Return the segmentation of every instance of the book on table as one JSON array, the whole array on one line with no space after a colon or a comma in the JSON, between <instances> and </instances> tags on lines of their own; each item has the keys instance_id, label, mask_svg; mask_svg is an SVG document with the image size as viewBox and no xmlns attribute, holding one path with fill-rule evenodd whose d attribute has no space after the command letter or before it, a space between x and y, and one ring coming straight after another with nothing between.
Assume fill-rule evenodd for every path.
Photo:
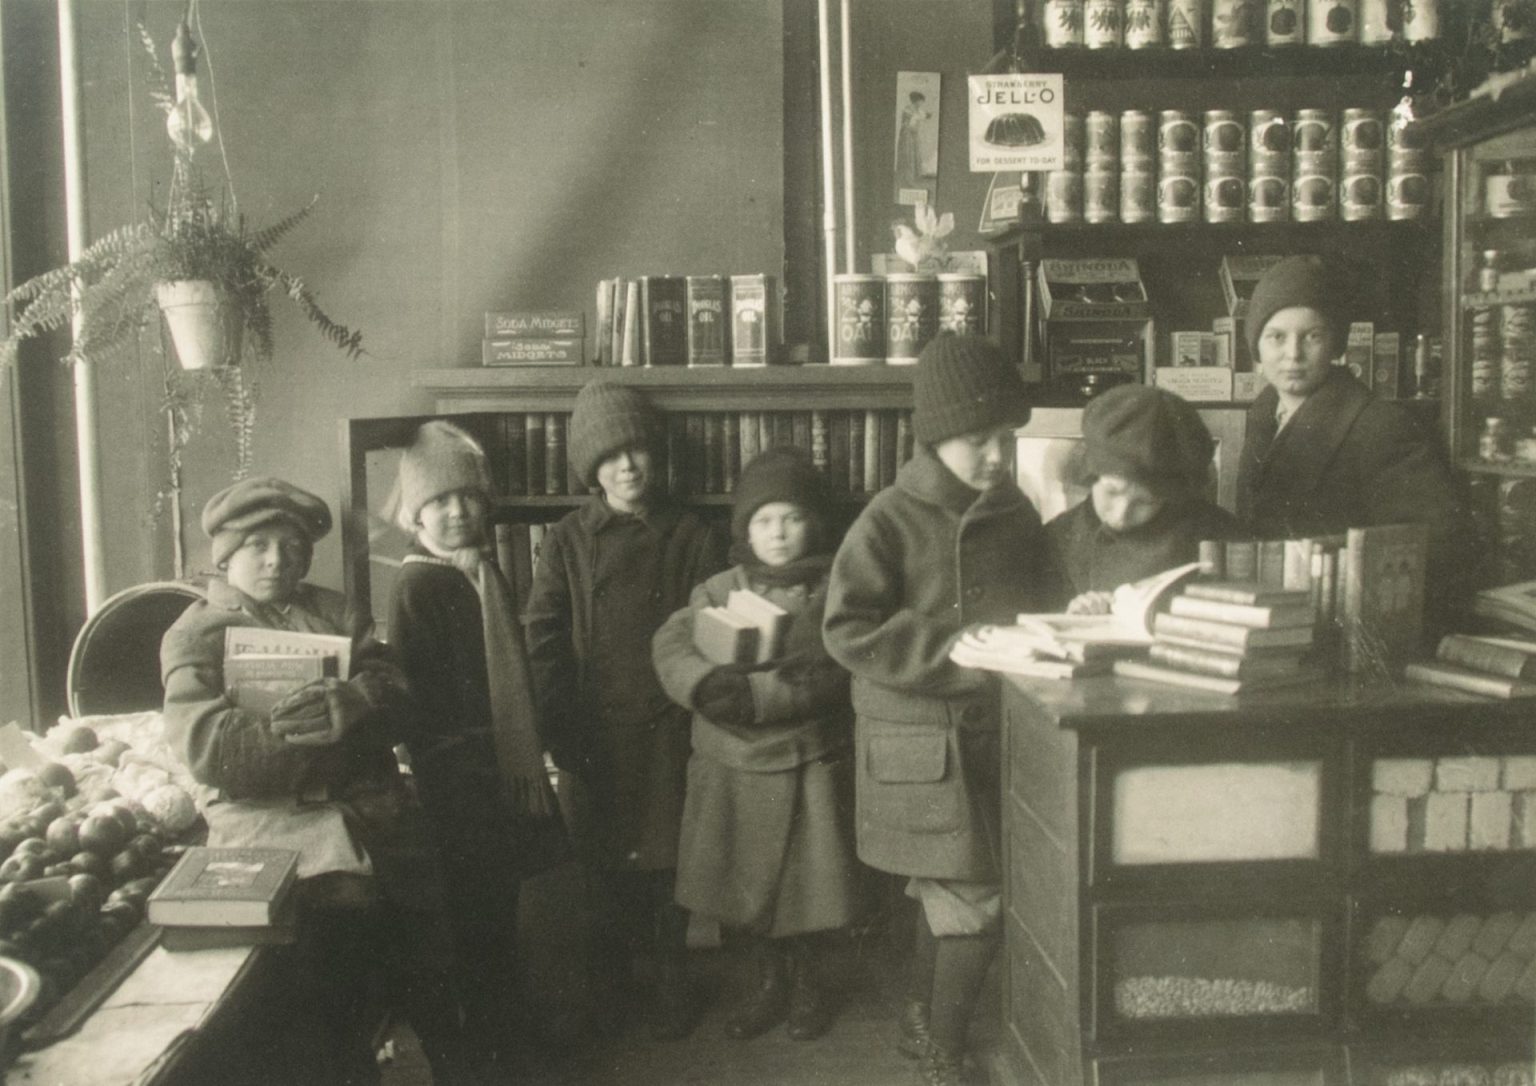
<instances>
[{"instance_id":1,"label":"book on table","mask_svg":"<svg viewBox=\"0 0 1536 1086\"><path fill-rule=\"evenodd\" d=\"M1536 680L1536 641L1453 633L1443 636L1437 648L1436 658L1440 661L1507 678Z\"/></svg>"},{"instance_id":2,"label":"book on table","mask_svg":"<svg viewBox=\"0 0 1536 1086\"><path fill-rule=\"evenodd\" d=\"M1183 598L1205 600L1247 606L1265 607L1302 605L1310 602L1310 592L1306 589L1288 589L1276 588L1256 582L1223 579L1219 580L1195 580L1188 583L1183 589Z\"/></svg>"},{"instance_id":3,"label":"book on table","mask_svg":"<svg viewBox=\"0 0 1536 1086\"><path fill-rule=\"evenodd\" d=\"M1280 689L1316 681L1316 673L1302 667L1258 677L1224 676L1191 671L1178 667L1127 659L1114 661L1113 669L1116 676L1155 682L1227 695L1231 695Z\"/></svg>"},{"instance_id":4,"label":"book on table","mask_svg":"<svg viewBox=\"0 0 1536 1086\"><path fill-rule=\"evenodd\" d=\"M1148 658L1151 663L1224 678L1257 679L1294 673L1302 667L1306 650L1285 648L1258 652L1238 653L1158 640L1148 650Z\"/></svg>"},{"instance_id":5,"label":"book on table","mask_svg":"<svg viewBox=\"0 0 1536 1086\"><path fill-rule=\"evenodd\" d=\"M273 923L260 925L171 925L162 927L159 945L169 951L176 952L248 946L285 945L296 942L298 929L297 904L292 894L279 907Z\"/></svg>"},{"instance_id":6,"label":"book on table","mask_svg":"<svg viewBox=\"0 0 1536 1086\"><path fill-rule=\"evenodd\" d=\"M1489 673L1462 666L1437 661L1409 663L1404 669L1404 677L1411 682L1431 685L1494 698L1509 699L1536 696L1536 682Z\"/></svg>"},{"instance_id":7,"label":"book on table","mask_svg":"<svg viewBox=\"0 0 1536 1086\"><path fill-rule=\"evenodd\" d=\"M1242 604L1196 597L1186 594L1171 599L1169 613L1176 616L1212 620L1255 629L1272 629L1311 626L1315 623L1315 610L1306 596L1292 602L1271 604Z\"/></svg>"},{"instance_id":8,"label":"book on table","mask_svg":"<svg viewBox=\"0 0 1536 1086\"><path fill-rule=\"evenodd\" d=\"M146 913L150 922L164 926L200 926L261 927L275 924L296 880L298 853L290 849L193 846L186 851L146 901Z\"/></svg>"},{"instance_id":9,"label":"book on table","mask_svg":"<svg viewBox=\"0 0 1536 1086\"><path fill-rule=\"evenodd\" d=\"M1402 663L1419 651L1424 619L1427 533L1423 524L1398 524L1348 529L1343 573L1340 579L1341 614L1346 663L1349 671L1384 676L1395 673Z\"/></svg>"},{"instance_id":10,"label":"book on table","mask_svg":"<svg viewBox=\"0 0 1536 1086\"><path fill-rule=\"evenodd\" d=\"M1274 648L1302 648L1312 645L1314 630L1311 625L1267 629L1235 625L1230 623L1166 613L1154 616L1153 631L1158 640L1168 639L1169 643L1236 652Z\"/></svg>"},{"instance_id":11,"label":"book on table","mask_svg":"<svg viewBox=\"0 0 1536 1086\"><path fill-rule=\"evenodd\" d=\"M1119 586L1112 594L1111 611L1107 614L1087 615L1065 614L1019 614L1017 621L1019 630L1035 639L1038 652L1064 659L1080 661L1119 656L1131 652L1139 653L1153 642L1152 621L1179 586L1200 571L1200 562L1177 566L1135 582Z\"/></svg>"},{"instance_id":12,"label":"book on table","mask_svg":"<svg viewBox=\"0 0 1536 1086\"><path fill-rule=\"evenodd\" d=\"M1019 627L985 625L964 631L950 651L949 659L962 666L1044 679L1069 679L1107 672L1107 659L1077 660L1054 658L1040 651L1040 643L1033 635Z\"/></svg>"},{"instance_id":13,"label":"book on table","mask_svg":"<svg viewBox=\"0 0 1536 1086\"><path fill-rule=\"evenodd\" d=\"M1523 630L1536 632L1536 581L1523 581L1481 590L1472 597L1471 610L1473 614L1503 622Z\"/></svg>"}]
</instances>

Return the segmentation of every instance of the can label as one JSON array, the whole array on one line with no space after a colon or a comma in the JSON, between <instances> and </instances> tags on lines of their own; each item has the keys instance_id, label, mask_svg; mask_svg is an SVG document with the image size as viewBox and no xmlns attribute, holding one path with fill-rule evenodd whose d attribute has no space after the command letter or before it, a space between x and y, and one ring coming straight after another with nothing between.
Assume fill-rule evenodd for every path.
<instances>
[{"instance_id":1,"label":"can label","mask_svg":"<svg viewBox=\"0 0 1536 1086\"><path fill-rule=\"evenodd\" d=\"M886 276L886 362L904 364L915 363L924 346L936 335L938 329L939 281L932 276L902 273Z\"/></svg>"},{"instance_id":2,"label":"can label","mask_svg":"<svg viewBox=\"0 0 1536 1086\"><path fill-rule=\"evenodd\" d=\"M1256 159L1262 156L1284 156L1289 154L1291 149L1291 131L1285 116L1281 111L1262 109L1250 112L1248 138L1251 157Z\"/></svg>"},{"instance_id":3,"label":"can label","mask_svg":"<svg viewBox=\"0 0 1536 1086\"><path fill-rule=\"evenodd\" d=\"M1421 218L1427 211L1431 189L1429 178L1424 172L1394 172L1388 175L1386 186L1386 208L1388 218L1394 220L1407 220Z\"/></svg>"},{"instance_id":4,"label":"can label","mask_svg":"<svg viewBox=\"0 0 1536 1086\"><path fill-rule=\"evenodd\" d=\"M1211 110L1205 112L1202 139L1202 147L1208 159L1214 155L1234 155L1241 158L1245 143L1245 132L1238 113L1230 110Z\"/></svg>"},{"instance_id":5,"label":"can label","mask_svg":"<svg viewBox=\"0 0 1536 1086\"><path fill-rule=\"evenodd\" d=\"M1390 9L1395 0L1358 0L1358 14L1357 39L1361 44L1380 45L1388 43L1393 39L1393 31L1390 21Z\"/></svg>"},{"instance_id":6,"label":"can label","mask_svg":"<svg viewBox=\"0 0 1536 1086\"><path fill-rule=\"evenodd\" d=\"M1119 209L1119 172L1117 166L1103 169L1090 169L1084 176L1084 219L1089 223L1099 224L1117 222Z\"/></svg>"},{"instance_id":7,"label":"can label","mask_svg":"<svg viewBox=\"0 0 1536 1086\"><path fill-rule=\"evenodd\" d=\"M1242 178L1234 174L1227 176L1207 176L1204 191L1204 220L1211 223L1240 222L1244 220L1246 187Z\"/></svg>"},{"instance_id":8,"label":"can label","mask_svg":"<svg viewBox=\"0 0 1536 1086\"><path fill-rule=\"evenodd\" d=\"M1167 0L1167 43L1171 49L1198 49L1204 45L1204 0Z\"/></svg>"},{"instance_id":9,"label":"can label","mask_svg":"<svg viewBox=\"0 0 1536 1086\"><path fill-rule=\"evenodd\" d=\"M1340 217L1346 221L1362 221L1378 219L1383 216L1383 183L1379 169L1350 167L1345 170L1339 185Z\"/></svg>"},{"instance_id":10,"label":"can label","mask_svg":"<svg viewBox=\"0 0 1536 1086\"><path fill-rule=\"evenodd\" d=\"M1212 0L1212 46L1219 49L1239 48L1257 44L1260 40L1258 23L1254 16L1262 17L1263 7L1248 0Z\"/></svg>"},{"instance_id":11,"label":"can label","mask_svg":"<svg viewBox=\"0 0 1536 1086\"><path fill-rule=\"evenodd\" d=\"M1163 38L1163 0L1125 0L1123 16L1125 46L1130 49L1140 49L1161 45Z\"/></svg>"},{"instance_id":12,"label":"can label","mask_svg":"<svg viewBox=\"0 0 1536 1086\"><path fill-rule=\"evenodd\" d=\"M1292 128L1292 149L1297 154L1307 153L1320 154L1337 152L1337 140L1333 115L1329 110L1306 109L1297 111Z\"/></svg>"},{"instance_id":13,"label":"can label","mask_svg":"<svg viewBox=\"0 0 1536 1086\"><path fill-rule=\"evenodd\" d=\"M1402 4L1402 29L1404 39L1410 42L1433 40L1440 37L1440 9L1439 0L1411 0Z\"/></svg>"},{"instance_id":14,"label":"can label","mask_svg":"<svg viewBox=\"0 0 1536 1086\"><path fill-rule=\"evenodd\" d=\"M1307 40L1310 45L1329 46L1351 43L1357 41L1358 0L1309 0L1307 19Z\"/></svg>"},{"instance_id":15,"label":"can label","mask_svg":"<svg viewBox=\"0 0 1536 1086\"><path fill-rule=\"evenodd\" d=\"M1301 45L1305 40L1305 13L1301 0L1268 0L1265 33L1266 43L1271 46Z\"/></svg>"},{"instance_id":16,"label":"can label","mask_svg":"<svg viewBox=\"0 0 1536 1086\"><path fill-rule=\"evenodd\" d=\"M1345 110L1341 119L1340 145L1347 161L1352 158L1359 160L1367 159L1380 162L1385 144L1385 134L1381 114L1371 109L1351 108Z\"/></svg>"},{"instance_id":17,"label":"can label","mask_svg":"<svg viewBox=\"0 0 1536 1086\"><path fill-rule=\"evenodd\" d=\"M1197 153L1200 147L1200 133L1194 114L1186 111L1176 110L1165 110L1160 112L1158 123L1158 148L1160 153L1191 154Z\"/></svg>"},{"instance_id":18,"label":"can label","mask_svg":"<svg viewBox=\"0 0 1536 1086\"><path fill-rule=\"evenodd\" d=\"M1082 113L1069 111L1063 114L1063 146L1064 162L1069 165L1080 165L1083 161L1085 142L1085 121Z\"/></svg>"},{"instance_id":19,"label":"can label","mask_svg":"<svg viewBox=\"0 0 1536 1086\"><path fill-rule=\"evenodd\" d=\"M832 360L833 364L865 364L880 363L885 360L885 284L882 277L874 275L846 274L834 276L834 283L837 317L837 334Z\"/></svg>"},{"instance_id":20,"label":"can label","mask_svg":"<svg viewBox=\"0 0 1536 1086\"><path fill-rule=\"evenodd\" d=\"M1158 220L1164 223L1185 223L1197 221L1200 215L1200 183L1197 175L1161 176L1158 183Z\"/></svg>"},{"instance_id":21,"label":"can label","mask_svg":"<svg viewBox=\"0 0 1536 1086\"><path fill-rule=\"evenodd\" d=\"M1248 186L1248 216L1250 221L1256 223L1284 222L1290 218L1290 184L1288 179L1282 176L1261 176L1252 178Z\"/></svg>"},{"instance_id":22,"label":"can label","mask_svg":"<svg viewBox=\"0 0 1536 1086\"><path fill-rule=\"evenodd\" d=\"M1120 134L1120 150L1122 162L1150 160L1157 151L1157 120L1149 110L1126 110L1120 116L1119 124Z\"/></svg>"},{"instance_id":23,"label":"can label","mask_svg":"<svg viewBox=\"0 0 1536 1086\"><path fill-rule=\"evenodd\" d=\"M1046 46L1052 48L1064 48L1084 45L1084 0L1046 0L1042 14L1043 36Z\"/></svg>"},{"instance_id":24,"label":"can label","mask_svg":"<svg viewBox=\"0 0 1536 1086\"><path fill-rule=\"evenodd\" d=\"M1536 210L1536 173L1516 172L1499 172L1486 175L1484 189L1484 209L1492 218L1508 218L1523 217Z\"/></svg>"},{"instance_id":25,"label":"can label","mask_svg":"<svg viewBox=\"0 0 1536 1086\"><path fill-rule=\"evenodd\" d=\"M983 276L947 273L938 275L939 291L939 324L941 329L960 334L984 334L987 324L987 303L986 280Z\"/></svg>"},{"instance_id":26,"label":"can label","mask_svg":"<svg viewBox=\"0 0 1536 1086\"><path fill-rule=\"evenodd\" d=\"M1156 214L1156 176L1150 171L1127 171L1122 172L1119 179L1120 219L1123 223L1137 224L1154 221Z\"/></svg>"},{"instance_id":27,"label":"can label","mask_svg":"<svg viewBox=\"0 0 1536 1086\"><path fill-rule=\"evenodd\" d=\"M1047 174L1046 190L1046 212L1048 221L1055 223L1073 223L1082 221L1083 175L1078 169L1051 171Z\"/></svg>"},{"instance_id":28,"label":"can label","mask_svg":"<svg viewBox=\"0 0 1536 1086\"><path fill-rule=\"evenodd\" d=\"M1315 174L1298 174L1292 186L1292 209L1294 221L1303 222L1321 221L1333 218L1335 213L1335 181L1333 175Z\"/></svg>"},{"instance_id":29,"label":"can label","mask_svg":"<svg viewBox=\"0 0 1536 1086\"><path fill-rule=\"evenodd\" d=\"M1088 49L1116 48L1122 45L1121 0L1086 0L1084 8L1084 21L1083 41Z\"/></svg>"},{"instance_id":30,"label":"can label","mask_svg":"<svg viewBox=\"0 0 1536 1086\"><path fill-rule=\"evenodd\" d=\"M1427 147L1423 136L1418 130L1409 128L1410 119L1405 113L1393 110L1386 127L1387 146L1390 153L1395 154L1413 153L1418 154L1427 153Z\"/></svg>"},{"instance_id":31,"label":"can label","mask_svg":"<svg viewBox=\"0 0 1536 1086\"><path fill-rule=\"evenodd\" d=\"M1085 135L1086 159L1089 163L1100 162L1115 162L1119 155L1119 123L1116 115L1106 111L1095 110L1087 114L1084 129Z\"/></svg>"}]
</instances>

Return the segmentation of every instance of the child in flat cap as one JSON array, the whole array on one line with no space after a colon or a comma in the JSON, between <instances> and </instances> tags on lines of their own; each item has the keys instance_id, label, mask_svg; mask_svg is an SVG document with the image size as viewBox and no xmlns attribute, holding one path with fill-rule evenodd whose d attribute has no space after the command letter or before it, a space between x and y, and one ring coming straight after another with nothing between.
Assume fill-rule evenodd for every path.
<instances>
[{"instance_id":1,"label":"child in flat cap","mask_svg":"<svg viewBox=\"0 0 1536 1086\"><path fill-rule=\"evenodd\" d=\"M161 640L165 739L213 797L204 806L211 846L292 848L299 852L299 931L297 945L283 950L290 970L288 1020L277 1027L287 1065L273 1069L274 1080L300 1082L377 1081L373 1053L352 1012L373 976L383 970L422 1042L436 1078L470 1082L451 984L440 879L421 817L398 772L393 752L407 695L402 673L343 595L304 582L314 543L328 532L332 520L323 500L278 478L239 481L212 497L201 515L218 573ZM281 699L268 713L238 706L224 689L225 632L250 628L351 638L349 674L315 681Z\"/></svg>"},{"instance_id":2,"label":"child in flat cap","mask_svg":"<svg viewBox=\"0 0 1536 1086\"><path fill-rule=\"evenodd\" d=\"M465 997L466 1030L484 1062L506 1064L512 1055L518 1010L515 938L519 882L562 857L563 831L544 765L524 636L512 592L491 555L490 474L484 451L470 435L446 420L424 423L402 457L392 499L397 523L415 542L404 559L391 602L389 633L411 686L415 711L405 738L418 791L432 823L452 899L459 981Z\"/></svg>"},{"instance_id":3,"label":"child in flat cap","mask_svg":"<svg viewBox=\"0 0 1536 1086\"><path fill-rule=\"evenodd\" d=\"M545 533L525 616L538 712L548 748L561 772L559 798L574 844L588 876L592 907L593 1009L601 1026L615 1025L627 1002L630 954L642 939L655 951L657 981L650 1032L658 1039L680 1038L691 1029L693 1009L686 971L687 914L672 899L689 746L688 712L669 700L651 665L650 639L668 616L687 603L693 587L724 566L724 545L702 520L668 500L655 456L660 419L634 388L599 379L586 385L577 396L567 430L570 464L595 493Z\"/></svg>"},{"instance_id":4,"label":"child in flat cap","mask_svg":"<svg viewBox=\"0 0 1536 1086\"><path fill-rule=\"evenodd\" d=\"M791 1039L814 1040L830 1026L833 1011L821 974L829 933L848 926L858 915L859 872L853 843L851 758L852 719L847 672L828 656L820 634L830 565L830 500L823 477L803 450L785 446L768 450L745 466L735 492L732 525L734 567L710 577L658 631L652 643L656 670L664 689L679 705L693 710L693 742L678 858L677 901L687 909L714 917L750 949L755 975L744 1000L725 1021L726 1035L740 1040L756 1036L787 1019ZM725 606L734 590L753 591L791 615L781 652L764 664L713 663L694 643L695 618L704 608Z\"/></svg>"},{"instance_id":5,"label":"child in flat cap","mask_svg":"<svg viewBox=\"0 0 1536 1086\"><path fill-rule=\"evenodd\" d=\"M1057 570L1063 579L1054 607L1081 613L1107 613L1113 588L1197 559L1200 540L1225 540L1238 535L1237 519L1205 497L1212 477L1215 444L1197 411L1184 399L1166 390L1140 385L1123 385L1090 400L1083 413L1081 442L1075 447L1070 468L1078 483L1089 487L1089 498L1051 520L1047 528Z\"/></svg>"},{"instance_id":6,"label":"child in flat cap","mask_svg":"<svg viewBox=\"0 0 1536 1086\"><path fill-rule=\"evenodd\" d=\"M965 627L978 623L1012 623L1018 614L1044 606L1045 536L1038 514L1018 488L1011 473L1013 432L1031 414L1017 372L994 345L982 337L942 334L923 349L914 378L914 457L901 468L894 484L873 497L847 533L833 562L824 629L828 651L854 676L858 856L879 870L908 877L908 894L919 902L914 963L900 1025L899 1049L921 1059L925 1081L937 1085L964 1082L964 1042L981 983L998 943L1001 917L998 693L993 676L953 664L948 653Z\"/></svg>"}]
</instances>

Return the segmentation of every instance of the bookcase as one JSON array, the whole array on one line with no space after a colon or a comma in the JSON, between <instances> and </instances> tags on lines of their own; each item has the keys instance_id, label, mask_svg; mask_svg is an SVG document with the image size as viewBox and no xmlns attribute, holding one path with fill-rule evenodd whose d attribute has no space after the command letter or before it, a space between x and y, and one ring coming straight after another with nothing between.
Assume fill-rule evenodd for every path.
<instances>
[{"instance_id":1,"label":"bookcase","mask_svg":"<svg viewBox=\"0 0 1536 1086\"><path fill-rule=\"evenodd\" d=\"M402 450L427 418L448 417L478 437L487 450L497 491L492 512L502 550L511 555L514 588L528 575L539 531L587 499L567 472L548 470L560 455L548 436L562 432L578 390L594 378L635 386L667 419L667 449L662 466L673 494L708 517L726 518L743 455L778 443L802 446L824 468L849 520L869 494L887 484L910 453L911 370L903 367L839 367L808 365L705 369L608 367L443 369L418 373L414 384L432 396L434 411L424 415L344 419L339 423L343 477L341 528L344 588L357 607L371 611L385 636L390 582L407 540L379 516ZM542 447L528 442L534 418L544 438Z\"/></svg>"}]
</instances>

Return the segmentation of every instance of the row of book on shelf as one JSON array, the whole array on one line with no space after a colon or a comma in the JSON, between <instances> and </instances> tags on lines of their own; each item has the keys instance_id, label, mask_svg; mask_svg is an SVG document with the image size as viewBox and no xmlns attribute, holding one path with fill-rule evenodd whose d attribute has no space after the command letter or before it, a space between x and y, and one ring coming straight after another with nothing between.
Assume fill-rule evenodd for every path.
<instances>
[{"instance_id":1,"label":"row of book on shelf","mask_svg":"<svg viewBox=\"0 0 1536 1086\"><path fill-rule=\"evenodd\" d=\"M782 304L775 276L766 274L737 275L649 275L632 278L616 277L599 280L596 291L595 364L631 366L756 367L782 360Z\"/></svg>"},{"instance_id":2,"label":"row of book on shelf","mask_svg":"<svg viewBox=\"0 0 1536 1086\"><path fill-rule=\"evenodd\" d=\"M807 450L837 491L871 494L894 482L896 472L914 453L910 409L736 412L675 412L668 415L662 472L669 492L677 496L731 494L743 467L765 449L790 444ZM568 415L557 413L512 413L499 416L497 432L488 443L494 485L507 496L552 496L585 494L588 487L570 471L567 450Z\"/></svg>"}]
</instances>

